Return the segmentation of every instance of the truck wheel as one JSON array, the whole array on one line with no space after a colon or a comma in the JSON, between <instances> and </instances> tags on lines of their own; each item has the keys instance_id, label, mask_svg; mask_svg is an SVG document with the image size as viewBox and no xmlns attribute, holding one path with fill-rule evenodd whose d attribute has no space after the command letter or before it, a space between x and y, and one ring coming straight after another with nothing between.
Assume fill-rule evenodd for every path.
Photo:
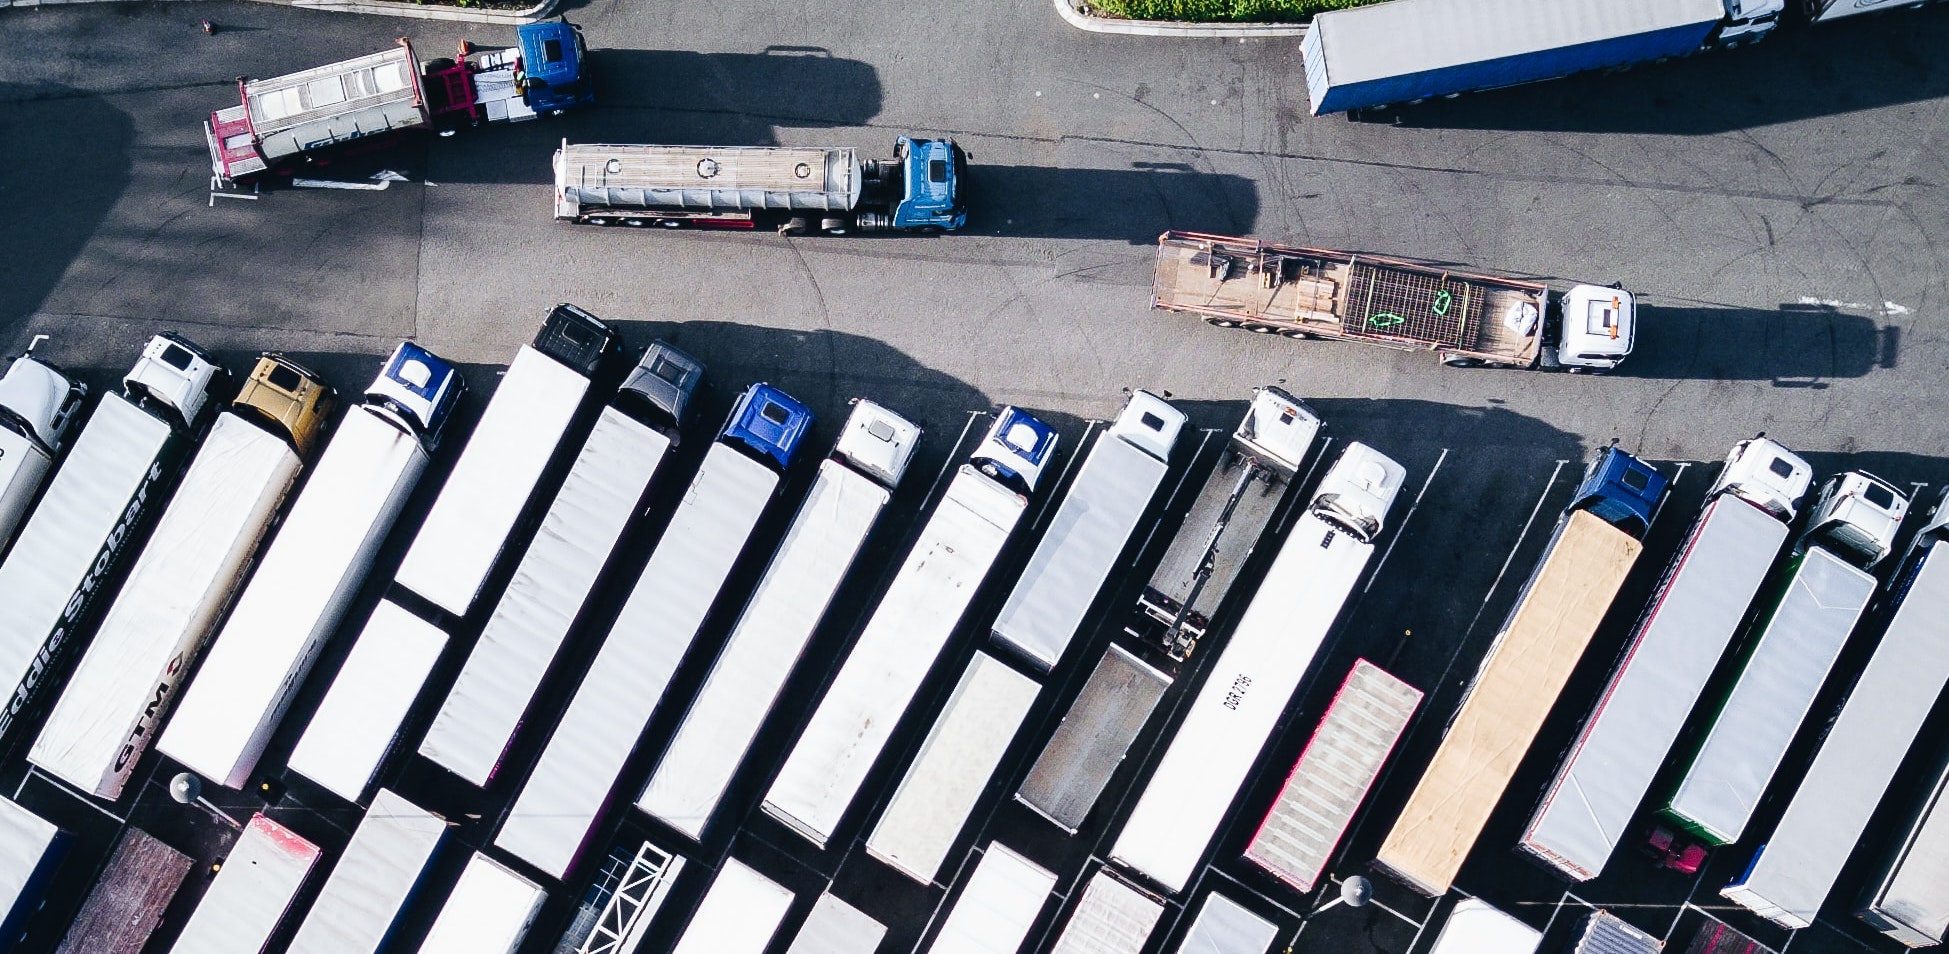
<instances>
[{"instance_id":1,"label":"truck wheel","mask_svg":"<svg viewBox=\"0 0 1949 954\"><path fill-rule=\"evenodd\" d=\"M944 230L941 226L928 225L919 227L914 230L917 234L931 236L943 234Z\"/></svg>"},{"instance_id":2,"label":"truck wheel","mask_svg":"<svg viewBox=\"0 0 1949 954\"><path fill-rule=\"evenodd\" d=\"M646 220L640 217L630 218L625 220L626 224L632 227L643 227L647 224Z\"/></svg>"},{"instance_id":3,"label":"truck wheel","mask_svg":"<svg viewBox=\"0 0 1949 954\"><path fill-rule=\"evenodd\" d=\"M1275 333L1275 329L1268 326L1260 325L1250 325L1246 327L1254 333L1265 335Z\"/></svg>"},{"instance_id":4,"label":"truck wheel","mask_svg":"<svg viewBox=\"0 0 1949 954\"><path fill-rule=\"evenodd\" d=\"M821 230L828 236L842 236L848 234L850 227L850 223L847 219L833 218L821 219Z\"/></svg>"},{"instance_id":5,"label":"truck wheel","mask_svg":"<svg viewBox=\"0 0 1949 954\"><path fill-rule=\"evenodd\" d=\"M681 228L683 224L680 220L670 219L659 219L658 224L668 229L674 229Z\"/></svg>"},{"instance_id":6,"label":"truck wheel","mask_svg":"<svg viewBox=\"0 0 1949 954\"><path fill-rule=\"evenodd\" d=\"M1305 340L1313 340L1318 338L1318 336L1307 332L1296 329L1282 329L1279 333L1284 336L1289 338Z\"/></svg>"},{"instance_id":7,"label":"truck wheel","mask_svg":"<svg viewBox=\"0 0 1949 954\"><path fill-rule=\"evenodd\" d=\"M1483 366L1483 362L1479 359L1460 355L1442 355L1442 363L1448 367L1463 368L1478 368Z\"/></svg>"},{"instance_id":8,"label":"truck wheel","mask_svg":"<svg viewBox=\"0 0 1949 954\"><path fill-rule=\"evenodd\" d=\"M807 233L808 223L804 217L791 217L779 226L778 230L781 235L788 236L801 236Z\"/></svg>"}]
</instances>

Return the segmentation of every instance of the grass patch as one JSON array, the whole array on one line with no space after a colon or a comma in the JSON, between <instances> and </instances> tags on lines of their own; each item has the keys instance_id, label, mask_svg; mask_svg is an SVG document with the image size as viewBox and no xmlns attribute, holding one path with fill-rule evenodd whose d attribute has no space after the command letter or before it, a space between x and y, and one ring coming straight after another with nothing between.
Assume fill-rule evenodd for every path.
<instances>
[{"instance_id":1,"label":"grass patch","mask_svg":"<svg viewBox=\"0 0 1949 954\"><path fill-rule=\"evenodd\" d=\"M1094 12L1109 16L1143 20L1164 20L1206 22L1303 22L1324 11L1368 5L1381 0L1084 0Z\"/></svg>"}]
</instances>

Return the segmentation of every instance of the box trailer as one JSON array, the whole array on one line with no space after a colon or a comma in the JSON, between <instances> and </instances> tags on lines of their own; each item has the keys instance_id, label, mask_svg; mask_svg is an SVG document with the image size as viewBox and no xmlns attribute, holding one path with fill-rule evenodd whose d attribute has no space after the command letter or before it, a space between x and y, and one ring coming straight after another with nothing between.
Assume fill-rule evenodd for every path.
<instances>
[{"instance_id":1,"label":"box trailer","mask_svg":"<svg viewBox=\"0 0 1949 954\"><path fill-rule=\"evenodd\" d=\"M376 606L293 749L286 767L347 801L359 804L397 737L402 723L447 643L446 633L384 598Z\"/></svg>"},{"instance_id":2,"label":"box trailer","mask_svg":"<svg viewBox=\"0 0 1949 954\"><path fill-rule=\"evenodd\" d=\"M763 954L794 898L793 893L734 858L727 858L673 948L671 954Z\"/></svg>"},{"instance_id":3,"label":"box trailer","mask_svg":"<svg viewBox=\"0 0 1949 954\"><path fill-rule=\"evenodd\" d=\"M570 925L555 948L556 954L634 954L647 936L648 927L685 864L685 859L644 840L632 850L625 844L615 846L578 906Z\"/></svg>"},{"instance_id":4,"label":"box trailer","mask_svg":"<svg viewBox=\"0 0 1949 954\"><path fill-rule=\"evenodd\" d=\"M601 812L624 764L658 706L668 684L812 424L812 412L784 392L761 382L744 390L704 460L545 747L534 770L516 798L494 843L558 878L565 875Z\"/></svg>"},{"instance_id":5,"label":"box trailer","mask_svg":"<svg viewBox=\"0 0 1949 954\"><path fill-rule=\"evenodd\" d=\"M1849 636L1878 586L1869 570L1889 549L1909 501L1886 483L1859 471L1832 479L1812 513L1800 550L1786 563L1784 583L1752 628L1752 641L1737 664L1737 682L1710 717L1701 740L1686 762L1683 776L1659 807L1660 815L1708 845L1723 846L1739 840ZM1863 535L1874 542L1864 549L1843 548L1832 542L1808 543Z\"/></svg>"},{"instance_id":6,"label":"box trailer","mask_svg":"<svg viewBox=\"0 0 1949 954\"><path fill-rule=\"evenodd\" d=\"M1640 460L1611 446L1593 459L1550 539L1548 546L1475 674L1434 755L1384 841L1375 865L1424 895L1446 894L1643 549L1642 539L1668 485L1664 477Z\"/></svg>"},{"instance_id":7,"label":"box trailer","mask_svg":"<svg viewBox=\"0 0 1949 954\"><path fill-rule=\"evenodd\" d=\"M419 746L420 755L478 787L491 780L538 687L657 471L678 443L703 377L703 365L663 341L652 343L596 421L454 683Z\"/></svg>"},{"instance_id":8,"label":"box trailer","mask_svg":"<svg viewBox=\"0 0 1949 954\"><path fill-rule=\"evenodd\" d=\"M1776 442L1759 437L1737 444L1707 496L1707 501L1626 642L1607 684L1519 839L1518 848L1574 882L1596 877L1612 854L1784 543L1791 523L1811 481L1807 463Z\"/></svg>"},{"instance_id":9,"label":"box trailer","mask_svg":"<svg viewBox=\"0 0 1949 954\"><path fill-rule=\"evenodd\" d=\"M1661 940L1603 910L1596 910L1587 918L1570 954L1659 954L1665 946Z\"/></svg>"},{"instance_id":10,"label":"box trailer","mask_svg":"<svg viewBox=\"0 0 1949 954\"><path fill-rule=\"evenodd\" d=\"M320 848L259 812L250 819L170 949L173 954L258 954L266 948L320 854Z\"/></svg>"},{"instance_id":11,"label":"box trailer","mask_svg":"<svg viewBox=\"0 0 1949 954\"><path fill-rule=\"evenodd\" d=\"M866 539L910 463L922 431L915 425L874 402L858 400L792 523L636 803L645 812L694 839L701 840L732 779Z\"/></svg>"},{"instance_id":12,"label":"box trailer","mask_svg":"<svg viewBox=\"0 0 1949 954\"><path fill-rule=\"evenodd\" d=\"M1080 900L1070 915L1049 954L1140 954L1164 910L1164 905L1155 898L1118 878L1108 868L1099 868L1087 883Z\"/></svg>"},{"instance_id":13,"label":"box trailer","mask_svg":"<svg viewBox=\"0 0 1949 954\"><path fill-rule=\"evenodd\" d=\"M67 851L70 837L55 825L8 799L0 798L0 943L10 948L20 939L27 922L41 906L51 880Z\"/></svg>"},{"instance_id":14,"label":"box trailer","mask_svg":"<svg viewBox=\"0 0 1949 954\"><path fill-rule=\"evenodd\" d=\"M280 355L268 354L259 359L239 396L215 421L28 753L29 761L81 791L112 802L119 799L138 762L169 713L177 691L255 559L320 434L334 393L320 378Z\"/></svg>"},{"instance_id":15,"label":"box trailer","mask_svg":"<svg viewBox=\"0 0 1949 954\"><path fill-rule=\"evenodd\" d=\"M1423 693L1366 660L1360 658L1342 684L1243 853L1246 859L1303 894L1311 892L1332 860L1334 852L1421 702Z\"/></svg>"},{"instance_id":16,"label":"box trailer","mask_svg":"<svg viewBox=\"0 0 1949 954\"><path fill-rule=\"evenodd\" d=\"M111 856L70 925L55 954L141 954L195 863L186 855L171 848L139 828L126 827Z\"/></svg>"},{"instance_id":17,"label":"box trailer","mask_svg":"<svg viewBox=\"0 0 1949 954\"><path fill-rule=\"evenodd\" d=\"M1256 388L1244 419L1233 432L1141 594L1133 623L1124 630L1141 642L1158 644L1176 661L1188 658L1275 515L1322 425L1315 412L1279 387Z\"/></svg>"},{"instance_id":18,"label":"box trailer","mask_svg":"<svg viewBox=\"0 0 1949 954\"><path fill-rule=\"evenodd\" d=\"M1111 644L1092 671L1015 794L1017 801L1071 835L1082 825L1173 679L1121 645Z\"/></svg>"},{"instance_id":19,"label":"box trailer","mask_svg":"<svg viewBox=\"0 0 1949 954\"><path fill-rule=\"evenodd\" d=\"M1453 907L1429 954L1534 954L1541 942L1542 932L1476 898L1464 898Z\"/></svg>"},{"instance_id":20,"label":"box trailer","mask_svg":"<svg viewBox=\"0 0 1949 954\"><path fill-rule=\"evenodd\" d=\"M1039 683L978 650L964 671L865 843L867 853L923 884L933 883L1040 689Z\"/></svg>"},{"instance_id":21,"label":"box trailer","mask_svg":"<svg viewBox=\"0 0 1949 954\"><path fill-rule=\"evenodd\" d=\"M1320 651L1364 573L1387 514L1407 475L1401 465L1363 444L1354 441L1328 471L1220 653L1114 843L1109 859L1175 892L1183 890L1316 655Z\"/></svg>"},{"instance_id":22,"label":"box trailer","mask_svg":"<svg viewBox=\"0 0 1949 954\"><path fill-rule=\"evenodd\" d=\"M518 350L415 536L395 576L396 583L454 617L467 617L486 579L514 537L517 524L544 473L579 414L592 382L608 357L619 350L619 336L608 325L575 305L564 303L550 309L533 341Z\"/></svg>"},{"instance_id":23,"label":"box trailer","mask_svg":"<svg viewBox=\"0 0 1949 954\"><path fill-rule=\"evenodd\" d=\"M475 852L440 910L419 949L419 954L514 954L546 897L545 890L482 852Z\"/></svg>"},{"instance_id":24,"label":"box trailer","mask_svg":"<svg viewBox=\"0 0 1949 954\"><path fill-rule=\"evenodd\" d=\"M381 544L427 466L444 425L464 386L453 366L417 345L405 341L391 354L360 405L350 410L317 462L285 520L235 604L158 743L160 750L200 776L235 789L245 786L293 695L325 641L335 632L362 585Z\"/></svg>"},{"instance_id":25,"label":"box trailer","mask_svg":"<svg viewBox=\"0 0 1949 954\"><path fill-rule=\"evenodd\" d=\"M1021 947L1056 883L1055 876L998 842L991 842L943 919L939 931L925 950L930 954L988 954L1015 951Z\"/></svg>"},{"instance_id":26,"label":"box trailer","mask_svg":"<svg viewBox=\"0 0 1949 954\"><path fill-rule=\"evenodd\" d=\"M1813 762L1771 836L1758 849L1743 873L1720 894L1773 922L1794 930L1810 926L1949 677L1949 559L1934 556L1949 536L1949 508L1939 503L1914 540L1888 591L1892 612L1882 638L1819 746Z\"/></svg>"},{"instance_id":27,"label":"box trailer","mask_svg":"<svg viewBox=\"0 0 1949 954\"><path fill-rule=\"evenodd\" d=\"M1206 896L1184 937L1174 950L1174 954L1265 954L1279 933L1276 925L1241 906L1226 896L1214 891Z\"/></svg>"},{"instance_id":28,"label":"box trailer","mask_svg":"<svg viewBox=\"0 0 1949 954\"><path fill-rule=\"evenodd\" d=\"M1056 664L1139 526L1169 468L1171 453L1188 420L1183 413L1149 392L1137 391L1084 460L992 627L993 638L1045 672Z\"/></svg>"},{"instance_id":29,"label":"box trailer","mask_svg":"<svg viewBox=\"0 0 1949 954\"><path fill-rule=\"evenodd\" d=\"M12 361L0 379L0 557L5 555L9 543L28 515L69 434L88 389L54 365L33 357L33 350L46 336L36 335L26 352Z\"/></svg>"},{"instance_id":30,"label":"box trailer","mask_svg":"<svg viewBox=\"0 0 1949 954\"><path fill-rule=\"evenodd\" d=\"M956 626L1020 518L1054 451L1058 436L1050 427L1019 409L1005 406L969 460L960 466L799 737L762 803L765 812L819 847L826 844Z\"/></svg>"},{"instance_id":31,"label":"box trailer","mask_svg":"<svg viewBox=\"0 0 1949 954\"><path fill-rule=\"evenodd\" d=\"M448 829L447 821L387 789L378 790L347 846L329 875L288 948L288 954L376 954L387 941L402 912L420 886Z\"/></svg>"},{"instance_id":32,"label":"box trailer","mask_svg":"<svg viewBox=\"0 0 1949 954\"><path fill-rule=\"evenodd\" d=\"M8 735L26 709L37 701L40 686L65 664L68 651L90 624L92 607L113 593L107 589L118 567L144 535L156 511L166 503L185 457L204 431L212 390L224 373L209 355L187 340L166 334L151 337L118 393L104 395L82 429L0 567L0 654L0 691L8 691L7 703L0 707L0 738Z\"/></svg>"},{"instance_id":33,"label":"box trailer","mask_svg":"<svg viewBox=\"0 0 1949 954\"><path fill-rule=\"evenodd\" d=\"M874 954L888 931L884 925L827 892L818 899L786 954Z\"/></svg>"},{"instance_id":34,"label":"box trailer","mask_svg":"<svg viewBox=\"0 0 1949 954\"><path fill-rule=\"evenodd\" d=\"M1905 824L1890 853L1875 868L1856 914L1871 927L1910 948L1938 945L1949 939L1949 808L1944 808L1943 797L1949 790L1949 762L1944 767L1924 799L1907 811Z\"/></svg>"}]
</instances>

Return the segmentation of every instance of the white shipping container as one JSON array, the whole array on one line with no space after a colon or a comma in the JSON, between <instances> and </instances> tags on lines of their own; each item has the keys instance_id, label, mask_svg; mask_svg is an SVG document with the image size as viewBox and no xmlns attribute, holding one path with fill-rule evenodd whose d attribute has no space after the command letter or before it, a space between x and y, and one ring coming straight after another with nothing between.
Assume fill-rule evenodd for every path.
<instances>
[{"instance_id":1,"label":"white shipping container","mask_svg":"<svg viewBox=\"0 0 1949 954\"><path fill-rule=\"evenodd\" d=\"M400 726L447 641L445 633L388 600L380 600L295 747L286 767L353 803L360 801L397 735Z\"/></svg>"},{"instance_id":2,"label":"white shipping container","mask_svg":"<svg viewBox=\"0 0 1949 954\"><path fill-rule=\"evenodd\" d=\"M793 893L733 858L727 858L673 949L671 954L762 954L793 900Z\"/></svg>"},{"instance_id":3,"label":"white shipping container","mask_svg":"<svg viewBox=\"0 0 1949 954\"><path fill-rule=\"evenodd\" d=\"M419 954L511 954L519 945L547 894L538 886L483 853L475 852L419 948Z\"/></svg>"},{"instance_id":4,"label":"white shipping container","mask_svg":"<svg viewBox=\"0 0 1949 954\"><path fill-rule=\"evenodd\" d=\"M1055 884L1055 876L1000 843L991 843L947 915L928 950L933 954L1014 954L1021 946Z\"/></svg>"},{"instance_id":5,"label":"white shipping container","mask_svg":"<svg viewBox=\"0 0 1949 954\"><path fill-rule=\"evenodd\" d=\"M786 954L874 954L887 932L886 927L828 892L819 898Z\"/></svg>"},{"instance_id":6,"label":"white shipping container","mask_svg":"<svg viewBox=\"0 0 1949 954\"><path fill-rule=\"evenodd\" d=\"M644 569L496 838L496 844L555 876L563 877L601 809L621 768L653 714L671 678L779 481L777 473L726 443L713 445Z\"/></svg>"},{"instance_id":7,"label":"white shipping container","mask_svg":"<svg viewBox=\"0 0 1949 954\"><path fill-rule=\"evenodd\" d=\"M1107 868L1100 868L1090 880L1050 954L1139 954L1163 912L1163 903L1117 879Z\"/></svg>"},{"instance_id":8,"label":"white shipping container","mask_svg":"<svg viewBox=\"0 0 1949 954\"><path fill-rule=\"evenodd\" d=\"M932 883L1036 697L1040 685L984 653L976 652L865 844L869 853L923 884Z\"/></svg>"},{"instance_id":9,"label":"white shipping container","mask_svg":"<svg viewBox=\"0 0 1949 954\"><path fill-rule=\"evenodd\" d=\"M764 800L765 811L819 846L825 845L994 561L1025 507L1025 499L967 465L961 466L791 752Z\"/></svg>"},{"instance_id":10,"label":"white shipping container","mask_svg":"<svg viewBox=\"0 0 1949 954\"><path fill-rule=\"evenodd\" d=\"M283 439L231 412L217 419L35 741L28 756L35 765L84 792L112 801L119 798L133 769L167 714L179 682L202 649L303 466L300 458Z\"/></svg>"},{"instance_id":11,"label":"white shipping container","mask_svg":"<svg viewBox=\"0 0 1949 954\"><path fill-rule=\"evenodd\" d=\"M420 754L470 783L483 787L493 775L538 686L617 541L672 443L667 436L611 407L603 410L502 596L419 747Z\"/></svg>"},{"instance_id":12,"label":"white shipping container","mask_svg":"<svg viewBox=\"0 0 1949 954\"><path fill-rule=\"evenodd\" d=\"M396 582L457 617L466 615L590 386L589 378L524 344L508 369L419 530L396 575Z\"/></svg>"},{"instance_id":13,"label":"white shipping container","mask_svg":"<svg viewBox=\"0 0 1949 954\"><path fill-rule=\"evenodd\" d=\"M321 852L318 847L260 813L252 817L170 949L173 954L261 954Z\"/></svg>"},{"instance_id":14,"label":"white shipping container","mask_svg":"<svg viewBox=\"0 0 1949 954\"><path fill-rule=\"evenodd\" d=\"M1455 905L1436 940L1429 954L1533 954L1541 942L1541 932L1475 898L1465 898Z\"/></svg>"},{"instance_id":15,"label":"white shipping container","mask_svg":"<svg viewBox=\"0 0 1949 954\"><path fill-rule=\"evenodd\" d=\"M340 425L216 639L159 742L160 750L203 777L235 789L245 786L288 703L325 640L335 631L386 536L430 458L418 438L369 410L355 407Z\"/></svg>"},{"instance_id":16,"label":"white shipping container","mask_svg":"<svg viewBox=\"0 0 1949 954\"><path fill-rule=\"evenodd\" d=\"M379 789L288 948L288 954L376 954L422 878L448 827L446 821L386 789Z\"/></svg>"},{"instance_id":17,"label":"white shipping container","mask_svg":"<svg viewBox=\"0 0 1949 954\"><path fill-rule=\"evenodd\" d=\"M1176 949L1176 954L1264 954L1277 936L1277 926L1246 909L1224 895L1214 892L1206 897L1184 938Z\"/></svg>"},{"instance_id":18,"label":"white shipping container","mask_svg":"<svg viewBox=\"0 0 1949 954\"><path fill-rule=\"evenodd\" d=\"M63 853L65 838L57 827L10 800L0 797L0 927L9 932L4 935L10 946L25 920L40 908L46 881Z\"/></svg>"}]
</instances>

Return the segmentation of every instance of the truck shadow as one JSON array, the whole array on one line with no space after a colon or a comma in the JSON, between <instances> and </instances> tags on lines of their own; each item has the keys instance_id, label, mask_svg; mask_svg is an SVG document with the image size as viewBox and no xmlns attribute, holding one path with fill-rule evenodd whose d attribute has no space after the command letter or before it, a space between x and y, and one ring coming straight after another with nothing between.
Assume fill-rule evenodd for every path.
<instances>
[{"instance_id":1,"label":"truck shadow","mask_svg":"<svg viewBox=\"0 0 1949 954\"><path fill-rule=\"evenodd\" d=\"M1769 380L1778 388L1825 389L1829 379L1862 377L1879 368L1896 368L1900 347L1900 327L1882 326L1869 317L1818 304L1782 304L1775 310L1639 305L1640 327L1636 351L1617 373L1636 377L1735 380Z\"/></svg>"},{"instance_id":2,"label":"truck shadow","mask_svg":"<svg viewBox=\"0 0 1949 954\"><path fill-rule=\"evenodd\" d=\"M596 108L567 117L568 137L576 141L733 145L769 145L777 143L776 128L858 127L870 123L882 110L883 93L876 69L866 62L836 57L822 47L773 45L756 52L701 53L685 50L594 49L588 59L596 85Z\"/></svg>"},{"instance_id":3,"label":"truck shadow","mask_svg":"<svg viewBox=\"0 0 1949 954\"><path fill-rule=\"evenodd\" d=\"M0 341L9 356L28 345L21 331L91 240L130 181L133 126L127 114L110 104L106 98L63 86L0 82L0 139L8 142L8 161L0 175L0 194L12 197L0 205L0 229L15 239L0 263ZM46 194L52 170L81 177L90 187L64 191L58 199Z\"/></svg>"},{"instance_id":4,"label":"truck shadow","mask_svg":"<svg viewBox=\"0 0 1949 954\"><path fill-rule=\"evenodd\" d=\"M1033 166L985 165L973 154L964 187L969 210L967 232L1017 237L1124 240L1133 245L1152 245L1167 227L1243 235L1253 233L1260 213L1259 184L1241 175L1202 172L1185 163L1140 162L1123 169L1076 169Z\"/></svg>"}]
</instances>

